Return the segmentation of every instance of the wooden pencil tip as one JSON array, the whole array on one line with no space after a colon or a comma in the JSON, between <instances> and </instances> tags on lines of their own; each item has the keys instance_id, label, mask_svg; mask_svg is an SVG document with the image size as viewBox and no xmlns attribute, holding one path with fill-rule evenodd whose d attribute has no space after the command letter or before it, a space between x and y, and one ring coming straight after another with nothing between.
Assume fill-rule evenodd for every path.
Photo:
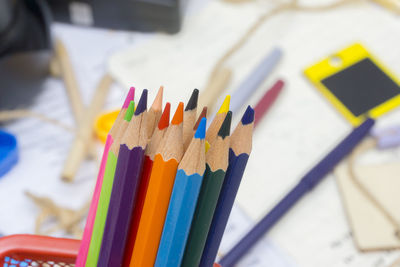
<instances>
[{"instance_id":1,"label":"wooden pencil tip","mask_svg":"<svg viewBox=\"0 0 400 267\"><path fill-rule=\"evenodd\" d=\"M169 102L167 102L165 106L164 110L160 119L158 125L159 130L163 130L165 128L169 126L170 110L170 106L171 106Z\"/></svg>"},{"instance_id":2,"label":"wooden pencil tip","mask_svg":"<svg viewBox=\"0 0 400 267\"><path fill-rule=\"evenodd\" d=\"M137 116L144 112L147 108L147 102L148 90L146 89L144 89L141 96L135 111L135 116Z\"/></svg>"},{"instance_id":3,"label":"wooden pencil tip","mask_svg":"<svg viewBox=\"0 0 400 267\"><path fill-rule=\"evenodd\" d=\"M134 113L135 109L135 103L134 101L130 101L130 103L125 114L124 119L124 120L129 122L131 119Z\"/></svg>"},{"instance_id":4,"label":"wooden pencil tip","mask_svg":"<svg viewBox=\"0 0 400 267\"><path fill-rule=\"evenodd\" d=\"M203 107L203 109L199 116L198 120L197 120L193 129L194 131L197 130L198 127L202 118L206 118L207 116L207 107Z\"/></svg>"},{"instance_id":5,"label":"wooden pencil tip","mask_svg":"<svg viewBox=\"0 0 400 267\"><path fill-rule=\"evenodd\" d=\"M245 125L252 123L254 120L255 115L254 110L250 105L249 105L246 110L241 120L242 124Z\"/></svg>"},{"instance_id":6,"label":"wooden pencil tip","mask_svg":"<svg viewBox=\"0 0 400 267\"><path fill-rule=\"evenodd\" d=\"M220 108L218 112L219 113L227 113L229 111L230 101L230 95L227 95L224 100L223 103Z\"/></svg>"},{"instance_id":7,"label":"wooden pencil tip","mask_svg":"<svg viewBox=\"0 0 400 267\"><path fill-rule=\"evenodd\" d=\"M163 110L162 109L163 93L163 91L164 87L162 86L161 85L156 96L153 103L151 108L154 110L159 111Z\"/></svg>"},{"instance_id":8,"label":"wooden pencil tip","mask_svg":"<svg viewBox=\"0 0 400 267\"><path fill-rule=\"evenodd\" d=\"M204 139L205 138L206 130L207 119L206 118L202 118L199 125L197 130L194 136L194 138L200 139Z\"/></svg>"},{"instance_id":9,"label":"wooden pencil tip","mask_svg":"<svg viewBox=\"0 0 400 267\"><path fill-rule=\"evenodd\" d=\"M189 111L195 109L197 106L198 101L199 91L198 89L194 89L190 98L186 106L185 111Z\"/></svg>"},{"instance_id":10,"label":"wooden pencil tip","mask_svg":"<svg viewBox=\"0 0 400 267\"><path fill-rule=\"evenodd\" d=\"M184 106L183 102L180 102L175 113L173 118L171 122L171 124L176 125L180 125L178 124L182 123L183 119L183 108Z\"/></svg>"},{"instance_id":11,"label":"wooden pencil tip","mask_svg":"<svg viewBox=\"0 0 400 267\"><path fill-rule=\"evenodd\" d=\"M126 97L123 105L122 108L128 108L130 104L130 102L134 100L135 90L135 88L133 87L131 87Z\"/></svg>"},{"instance_id":12,"label":"wooden pencil tip","mask_svg":"<svg viewBox=\"0 0 400 267\"><path fill-rule=\"evenodd\" d=\"M225 137L230 135L231 122L232 118L232 111L229 111L226 116L219 130L218 135L224 139Z\"/></svg>"}]
</instances>

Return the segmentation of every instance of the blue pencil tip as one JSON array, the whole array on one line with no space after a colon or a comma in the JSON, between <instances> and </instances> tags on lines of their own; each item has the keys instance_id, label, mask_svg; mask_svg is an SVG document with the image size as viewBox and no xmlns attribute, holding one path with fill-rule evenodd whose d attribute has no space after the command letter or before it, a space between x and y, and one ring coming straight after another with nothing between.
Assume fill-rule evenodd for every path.
<instances>
[{"instance_id":1,"label":"blue pencil tip","mask_svg":"<svg viewBox=\"0 0 400 267\"><path fill-rule=\"evenodd\" d=\"M202 118L199 125L197 129L194 137L198 139L203 139L205 138L206 130L207 119L206 118Z\"/></svg>"},{"instance_id":2,"label":"blue pencil tip","mask_svg":"<svg viewBox=\"0 0 400 267\"><path fill-rule=\"evenodd\" d=\"M147 100L148 90L146 89L144 89L141 96L135 111L135 116L137 116L139 115L147 109Z\"/></svg>"},{"instance_id":3,"label":"blue pencil tip","mask_svg":"<svg viewBox=\"0 0 400 267\"><path fill-rule=\"evenodd\" d=\"M254 121L254 117L255 113L253 107L252 109L250 105L249 105L246 110L241 120L242 124L245 125L252 123Z\"/></svg>"}]
</instances>

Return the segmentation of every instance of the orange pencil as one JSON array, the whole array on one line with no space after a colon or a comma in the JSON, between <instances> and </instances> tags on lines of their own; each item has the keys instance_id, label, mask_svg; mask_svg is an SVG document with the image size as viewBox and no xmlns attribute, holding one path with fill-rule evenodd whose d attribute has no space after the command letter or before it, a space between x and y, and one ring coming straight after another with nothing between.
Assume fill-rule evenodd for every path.
<instances>
[{"instance_id":1,"label":"orange pencil","mask_svg":"<svg viewBox=\"0 0 400 267\"><path fill-rule=\"evenodd\" d=\"M149 183L149 179L151 174L154 158L159 149L162 140L167 130L169 125L170 113L170 104L171 103L167 102L161 117L148 145L145 152L145 157L142 174L141 180L138 191L138 194L134 210L133 211L131 223L127 243L124 254L123 266L129 266L137 233L145 199Z\"/></svg>"},{"instance_id":2,"label":"orange pencil","mask_svg":"<svg viewBox=\"0 0 400 267\"><path fill-rule=\"evenodd\" d=\"M130 263L130 267L149 267L154 265L166 215L178 165L183 155L183 128L182 124L183 118L183 103L181 102L178 107L162 142L160 152L156 154L154 161L151 175L142 213Z\"/></svg>"}]
</instances>

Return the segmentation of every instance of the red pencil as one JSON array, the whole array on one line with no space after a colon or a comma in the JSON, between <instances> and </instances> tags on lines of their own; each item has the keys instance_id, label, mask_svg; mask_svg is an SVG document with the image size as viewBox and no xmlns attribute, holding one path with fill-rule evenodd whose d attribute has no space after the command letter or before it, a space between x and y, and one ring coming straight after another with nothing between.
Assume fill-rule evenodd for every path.
<instances>
[{"instance_id":1,"label":"red pencil","mask_svg":"<svg viewBox=\"0 0 400 267\"><path fill-rule=\"evenodd\" d=\"M254 127L256 127L259 122L263 117L275 101L279 95L284 85L284 81L282 80L278 80L263 96L256 105L254 109L255 113Z\"/></svg>"},{"instance_id":2,"label":"red pencil","mask_svg":"<svg viewBox=\"0 0 400 267\"><path fill-rule=\"evenodd\" d=\"M154 157L160 144L163 137L169 125L170 107L170 103L166 103L163 113L159 121L158 126L154 131L152 138L146 149L144 162L141 181L139 186L137 198L135 207L132 216L130 228L128 236L128 240L125 248L123 264L122 266L129 266L135 241L141 215L147 190L149 180L153 164Z\"/></svg>"}]
</instances>

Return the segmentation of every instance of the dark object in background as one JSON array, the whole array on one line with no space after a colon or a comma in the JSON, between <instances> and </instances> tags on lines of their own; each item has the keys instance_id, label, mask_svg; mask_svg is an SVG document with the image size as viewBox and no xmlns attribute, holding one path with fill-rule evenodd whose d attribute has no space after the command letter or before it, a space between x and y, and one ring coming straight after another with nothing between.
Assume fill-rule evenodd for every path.
<instances>
[{"instance_id":1,"label":"dark object in background","mask_svg":"<svg viewBox=\"0 0 400 267\"><path fill-rule=\"evenodd\" d=\"M386 102L387 101L400 94L400 87L378 66L369 58L365 58L341 71L334 74L322 80L321 83L341 102L349 109L352 114L357 117Z\"/></svg>"},{"instance_id":2,"label":"dark object in background","mask_svg":"<svg viewBox=\"0 0 400 267\"><path fill-rule=\"evenodd\" d=\"M24 106L28 103L41 87L40 85L48 74L48 66L50 58L51 41L49 28L51 19L50 11L42 0L0 0L0 109L7 109L16 107L16 105Z\"/></svg>"},{"instance_id":3,"label":"dark object in background","mask_svg":"<svg viewBox=\"0 0 400 267\"><path fill-rule=\"evenodd\" d=\"M47 0L52 10L54 18L57 21L81 25L122 30L131 30L148 32L157 31L162 31L170 33L175 33L180 30L183 10L187 0L78 0Z\"/></svg>"}]
</instances>

